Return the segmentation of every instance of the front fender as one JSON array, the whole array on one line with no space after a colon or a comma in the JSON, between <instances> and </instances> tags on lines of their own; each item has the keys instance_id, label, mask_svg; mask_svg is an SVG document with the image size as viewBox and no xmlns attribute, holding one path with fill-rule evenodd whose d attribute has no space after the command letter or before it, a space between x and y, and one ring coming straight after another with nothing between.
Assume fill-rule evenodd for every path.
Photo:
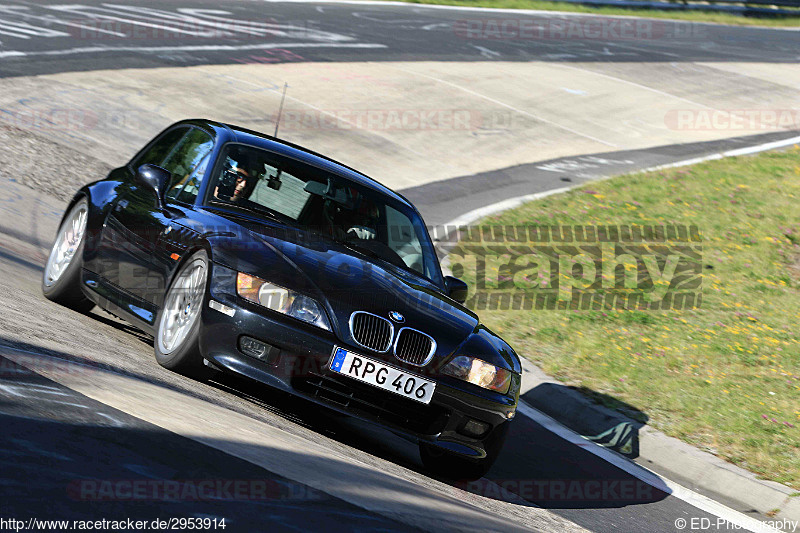
<instances>
[{"instance_id":1,"label":"front fender","mask_svg":"<svg viewBox=\"0 0 800 533\"><path fill-rule=\"evenodd\" d=\"M473 331L455 351L453 355L465 355L483 360L498 367L507 369L519 374L521 371L521 364L518 356L508 343L507 343L500 337L482 324L478 324Z\"/></svg>"},{"instance_id":2,"label":"front fender","mask_svg":"<svg viewBox=\"0 0 800 533\"><path fill-rule=\"evenodd\" d=\"M212 261L216 263L237 271L266 279L280 286L287 287L315 298L322 302L328 307L327 299L313 279L294 263L285 250L280 249L266 240L248 232L238 235L224 232L217 234L206 236L211 252ZM284 243L285 247L297 246L290 243Z\"/></svg>"},{"instance_id":3,"label":"front fender","mask_svg":"<svg viewBox=\"0 0 800 533\"><path fill-rule=\"evenodd\" d=\"M61 223L72 208L81 198L88 198L90 205L90 217L94 215L104 215L108 208L119 195L119 188L124 181L125 168L119 168L111 171L105 179L92 182L81 187L73 197L62 216Z\"/></svg>"},{"instance_id":4,"label":"front fender","mask_svg":"<svg viewBox=\"0 0 800 533\"><path fill-rule=\"evenodd\" d=\"M103 226L110 210L120 194L120 189L125 183L120 180L110 179L116 171L112 171L109 178L88 184L81 188L72 200L65 213L64 217L80 198L86 198L89 203L89 213L87 224L86 243L84 249L84 266L92 271L94 261L97 257Z\"/></svg>"}]
</instances>

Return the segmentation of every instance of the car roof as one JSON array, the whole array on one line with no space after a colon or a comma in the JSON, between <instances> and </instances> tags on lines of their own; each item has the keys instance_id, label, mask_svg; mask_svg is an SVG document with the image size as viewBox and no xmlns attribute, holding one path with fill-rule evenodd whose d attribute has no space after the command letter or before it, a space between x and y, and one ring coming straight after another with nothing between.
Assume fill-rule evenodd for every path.
<instances>
[{"instance_id":1,"label":"car roof","mask_svg":"<svg viewBox=\"0 0 800 533\"><path fill-rule=\"evenodd\" d=\"M402 195L396 192L372 178L348 166L333 159L298 145L252 130L229 124L203 119L191 119L182 121L176 124L184 124L198 126L215 132L215 136L221 143L234 142L250 145L295 159L338 175L380 193L385 194L408 206L416 211L415 207Z\"/></svg>"}]
</instances>

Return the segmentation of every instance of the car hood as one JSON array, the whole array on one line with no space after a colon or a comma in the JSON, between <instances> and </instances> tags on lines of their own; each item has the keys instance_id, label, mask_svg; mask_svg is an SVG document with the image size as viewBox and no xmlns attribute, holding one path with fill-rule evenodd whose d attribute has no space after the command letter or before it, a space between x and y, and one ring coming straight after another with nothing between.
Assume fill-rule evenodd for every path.
<instances>
[{"instance_id":1,"label":"car hood","mask_svg":"<svg viewBox=\"0 0 800 533\"><path fill-rule=\"evenodd\" d=\"M507 344L479 323L477 315L440 292L433 283L385 263L365 257L338 243L315 235L284 227L250 223L245 220L235 220L243 230L229 235L222 234L211 239L213 261L314 297L326 307L336 336L346 345L369 354L354 341L349 328L349 317L355 311L365 311L389 319L389 314L394 311L403 315L405 321L394 323L396 332L400 327L410 327L426 333L436 340L437 352L430 366L435 368L455 354L469 348L469 354L518 372L516 356ZM386 359L396 363L396 359L387 355ZM384 358L381 354L369 353L378 358Z\"/></svg>"}]
</instances>

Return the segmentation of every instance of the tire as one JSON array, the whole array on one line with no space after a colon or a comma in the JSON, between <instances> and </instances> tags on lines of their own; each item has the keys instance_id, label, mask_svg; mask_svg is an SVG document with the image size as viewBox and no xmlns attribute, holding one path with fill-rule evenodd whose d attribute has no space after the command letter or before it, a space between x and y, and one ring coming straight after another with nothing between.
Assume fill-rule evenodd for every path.
<instances>
[{"instance_id":1,"label":"tire","mask_svg":"<svg viewBox=\"0 0 800 533\"><path fill-rule=\"evenodd\" d=\"M419 449L422 462L426 469L431 473L442 478L455 481L466 480L470 481L479 479L485 476L494 464L502 449L508 430L508 421L496 429L487 439L485 443L486 457L477 460L454 454L434 445L424 442L420 442Z\"/></svg>"},{"instance_id":2,"label":"tire","mask_svg":"<svg viewBox=\"0 0 800 533\"><path fill-rule=\"evenodd\" d=\"M200 315L204 303L209 271L208 254L204 251L198 251L185 261L176 274L165 296L163 305L159 315L154 344L156 360L162 367L197 378L202 378L209 374L203 362L199 347L199 335L201 327Z\"/></svg>"},{"instance_id":3,"label":"tire","mask_svg":"<svg viewBox=\"0 0 800 533\"><path fill-rule=\"evenodd\" d=\"M43 271L41 287L44 296L54 302L83 313L87 312L94 307L94 303L85 296L81 288L81 274L89 210L87 198L81 198L68 213L58 231Z\"/></svg>"}]
</instances>

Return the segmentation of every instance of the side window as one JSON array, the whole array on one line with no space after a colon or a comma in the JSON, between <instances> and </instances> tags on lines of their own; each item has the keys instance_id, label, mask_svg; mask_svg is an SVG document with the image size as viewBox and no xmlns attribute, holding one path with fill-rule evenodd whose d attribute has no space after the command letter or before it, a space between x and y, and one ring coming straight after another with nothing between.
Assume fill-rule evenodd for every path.
<instances>
[{"instance_id":1,"label":"side window","mask_svg":"<svg viewBox=\"0 0 800 533\"><path fill-rule=\"evenodd\" d=\"M177 194L171 191L178 191L178 187L175 187L167 193L170 198L174 195L176 200L186 203L193 203L197 197L199 189L206 171L210 156L206 155L186 182Z\"/></svg>"},{"instance_id":2,"label":"side window","mask_svg":"<svg viewBox=\"0 0 800 533\"><path fill-rule=\"evenodd\" d=\"M423 260L422 247L418 239L416 231L411 220L402 213L389 206L386 206L386 215L388 246L398 254L407 266L421 273L426 272Z\"/></svg>"},{"instance_id":3,"label":"side window","mask_svg":"<svg viewBox=\"0 0 800 533\"><path fill-rule=\"evenodd\" d=\"M162 166L165 158L169 155L188 130L188 127L179 127L165 133L159 138L141 155L131 164L134 171L140 166L144 164L150 164Z\"/></svg>"},{"instance_id":4,"label":"side window","mask_svg":"<svg viewBox=\"0 0 800 533\"><path fill-rule=\"evenodd\" d=\"M197 197L198 190L204 176L210 153L213 147L213 140L209 135L201 130L193 128L189 132L167 158L162 166L172 174L172 184L166 196L170 198L174 198L179 201L190 203Z\"/></svg>"}]
</instances>

